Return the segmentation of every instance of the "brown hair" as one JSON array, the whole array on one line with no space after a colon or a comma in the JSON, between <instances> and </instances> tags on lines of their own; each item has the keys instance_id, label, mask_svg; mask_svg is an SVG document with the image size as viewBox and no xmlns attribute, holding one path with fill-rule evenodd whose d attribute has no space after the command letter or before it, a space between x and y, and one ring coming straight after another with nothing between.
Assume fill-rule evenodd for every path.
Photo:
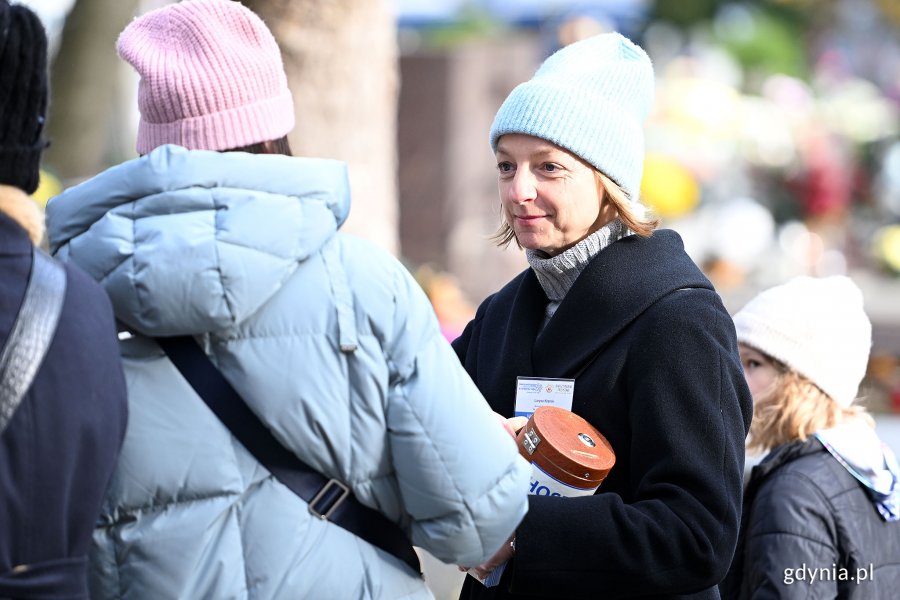
<instances>
[{"instance_id":1,"label":"brown hair","mask_svg":"<svg viewBox=\"0 0 900 600\"><path fill-rule=\"evenodd\" d=\"M251 144L246 146L228 149L222 152L245 152L253 154L279 154L292 157L292 153L287 136L284 136L275 140Z\"/></svg>"},{"instance_id":2,"label":"brown hair","mask_svg":"<svg viewBox=\"0 0 900 600\"><path fill-rule=\"evenodd\" d=\"M808 379L779 361L766 356L774 365L778 373L770 389L759 398L754 399L754 412L746 448L750 454L758 454L790 441L804 440L817 431L835 426L842 422L853 419L861 419L874 427L873 419L862 406L855 405L845 408L840 405Z\"/></svg>"},{"instance_id":3,"label":"brown hair","mask_svg":"<svg viewBox=\"0 0 900 600\"><path fill-rule=\"evenodd\" d=\"M595 169L594 171L601 191L601 205L608 200L615 209L616 215L631 232L643 237L649 237L659 224L659 220L647 214L640 214L640 211L635 209L627 193L617 184L601 172ZM501 222L499 228L490 238L498 246L502 248L507 247L509 243L515 240L517 246L521 249L514 231L507 221L501 210Z\"/></svg>"}]
</instances>

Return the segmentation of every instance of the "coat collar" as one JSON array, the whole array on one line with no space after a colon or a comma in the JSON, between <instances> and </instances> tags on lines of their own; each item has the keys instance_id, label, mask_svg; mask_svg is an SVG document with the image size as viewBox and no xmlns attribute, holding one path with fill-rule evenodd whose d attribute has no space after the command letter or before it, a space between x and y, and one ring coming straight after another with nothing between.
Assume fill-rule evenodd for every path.
<instances>
[{"instance_id":1,"label":"coat collar","mask_svg":"<svg viewBox=\"0 0 900 600\"><path fill-rule=\"evenodd\" d=\"M804 440L798 440L786 443L773 449L759 464L753 467L746 491L744 496L749 499L753 497L756 491L765 479L783 466L804 456L825 451L824 446L814 436Z\"/></svg>"},{"instance_id":2,"label":"coat collar","mask_svg":"<svg viewBox=\"0 0 900 600\"><path fill-rule=\"evenodd\" d=\"M500 382L515 381L518 376L551 376L545 373L536 372L532 360L533 347L543 321L548 300L533 270L529 268L508 284L498 295L500 310L505 312L491 318L506 319L501 328L504 333L496 356L503 358L496 362L495 381ZM485 357L489 362L494 363L495 357Z\"/></svg>"},{"instance_id":3,"label":"coat collar","mask_svg":"<svg viewBox=\"0 0 900 600\"><path fill-rule=\"evenodd\" d=\"M590 262L562 302L553 317L535 339L532 360L544 377L573 377L607 343L659 299L676 290L686 288L714 289L712 285L684 251L680 236L672 230L659 230L647 239L636 235L628 236L605 248Z\"/></svg>"},{"instance_id":4,"label":"coat collar","mask_svg":"<svg viewBox=\"0 0 900 600\"><path fill-rule=\"evenodd\" d=\"M512 415L516 377L574 378L602 350L604 346L652 304L674 290L689 287L712 289L712 285L684 252L680 237L674 232L662 229L649 238L631 236L621 239L598 253L578 278L545 328L541 330L548 300L533 271L529 268L511 281L494 296L489 306L488 326L480 335L487 338L478 356L479 384L496 411Z\"/></svg>"}]
</instances>

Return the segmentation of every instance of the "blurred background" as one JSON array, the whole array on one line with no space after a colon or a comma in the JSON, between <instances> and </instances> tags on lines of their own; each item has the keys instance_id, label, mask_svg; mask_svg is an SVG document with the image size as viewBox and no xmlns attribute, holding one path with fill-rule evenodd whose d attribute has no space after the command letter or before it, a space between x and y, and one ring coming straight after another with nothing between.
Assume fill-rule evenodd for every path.
<instances>
[{"instance_id":1,"label":"blurred background","mask_svg":"<svg viewBox=\"0 0 900 600\"><path fill-rule=\"evenodd\" d=\"M527 265L520 250L495 248L487 239L500 222L495 167L487 140L490 124L500 103L516 84L529 78L543 58L560 46L601 31L618 30L644 46L654 63L657 77L657 103L647 126L647 155L641 200L655 209L665 226L680 232L692 257L709 276L733 313L757 291L797 275L849 274L863 290L874 327L873 353L863 391L884 438L900 452L900 17L899 0L244 0L272 29L281 46L294 95L297 126L290 139L296 154L340 158L350 163L353 206L346 229L391 250L411 269L430 296L448 339L457 336L479 302ZM165 0L29 0L49 29L53 54L48 153L38 201L135 154L136 78L115 53L115 38L133 16L169 2ZM453 597L457 576L434 582L438 596Z\"/></svg>"}]
</instances>

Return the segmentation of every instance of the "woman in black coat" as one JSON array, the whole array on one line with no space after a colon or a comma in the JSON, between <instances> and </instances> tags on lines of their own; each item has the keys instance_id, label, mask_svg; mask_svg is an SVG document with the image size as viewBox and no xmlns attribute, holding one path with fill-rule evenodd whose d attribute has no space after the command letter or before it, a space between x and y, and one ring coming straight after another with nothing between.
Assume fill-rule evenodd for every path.
<instances>
[{"instance_id":1,"label":"woman in black coat","mask_svg":"<svg viewBox=\"0 0 900 600\"><path fill-rule=\"evenodd\" d=\"M752 472L744 498L743 520L735 560L722 586L723 597L743 600L768 598L875 599L897 598L900 587L900 467L891 451L881 442L865 409L854 402L868 363L872 327L864 311L862 293L848 277L834 276L823 278L800 277L760 293L734 316L740 351L754 403L754 415L748 447L750 451L771 451Z\"/></svg>"},{"instance_id":2,"label":"woman in black coat","mask_svg":"<svg viewBox=\"0 0 900 600\"><path fill-rule=\"evenodd\" d=\"M0 0L0 72L3 76L0 97L0 348L6 349L33 271L52 273L38 293L39 299L61 298L62 303L55 329L43 327L53 319L24 318L20 323L53 332L48 345L15 343L16 348L42 346L46 353L24 354L28 359L8 362L0 358L0 471L0 598L48 598L72 600L87 598L87 554L100 507L124 437L127 411L126 388L120 360L111 304L102 288L75 267L58 265L35 247L43 237L43 216L29 194L36 190L42 144L40 136L47 105L46 38L38 18L28 8ZM22 377L34 367L33 378Z\"/></svg>"},{"instance_id":3,"label":"woman in black coat","mask_svg":"<svg viewBox=\"0 0 900 600\"><path fill-rule=\"evenodd\" d=\"M645 52L619 34L603 34L568 46L547 59L531 80L516 87L499 110L490 133L497 159L503 220L497 239L524 247L531 267L484 301L454 347L471 376L496 412L511 418L516 410L517 377L574 379L571 408L605 434L616 454L616 464L595 495L577 498L530 496L530 509L509 545L475 572L482 576L506 562L499 584L491 588L467 576L462 598L718 598L717 586L730 563L738 532L745 437L750 419L750 397L740 367L733 324L713 287L687 255L676 232L655 229L637 200L643 160L642 124L653 100L653 71Z\"/></svg>"}]
</instances>

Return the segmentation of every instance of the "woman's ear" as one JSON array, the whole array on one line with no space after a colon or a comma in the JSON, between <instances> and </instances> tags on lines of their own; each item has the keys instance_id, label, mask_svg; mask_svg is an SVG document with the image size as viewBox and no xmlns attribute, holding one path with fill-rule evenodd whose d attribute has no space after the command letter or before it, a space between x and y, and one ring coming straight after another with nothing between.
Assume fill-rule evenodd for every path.
<instances>
[{"instance_id":1,"label":"woman's ear","mask_svg":"<svg viewBox=\"0 0 900 600\"><path fill-rule=\"evenodd\" d=\"M618 208L599 176L597 176L596 182L600 204L598 215L598 223L604 225L619 216Z\"/></svg>"}]
</instances>

